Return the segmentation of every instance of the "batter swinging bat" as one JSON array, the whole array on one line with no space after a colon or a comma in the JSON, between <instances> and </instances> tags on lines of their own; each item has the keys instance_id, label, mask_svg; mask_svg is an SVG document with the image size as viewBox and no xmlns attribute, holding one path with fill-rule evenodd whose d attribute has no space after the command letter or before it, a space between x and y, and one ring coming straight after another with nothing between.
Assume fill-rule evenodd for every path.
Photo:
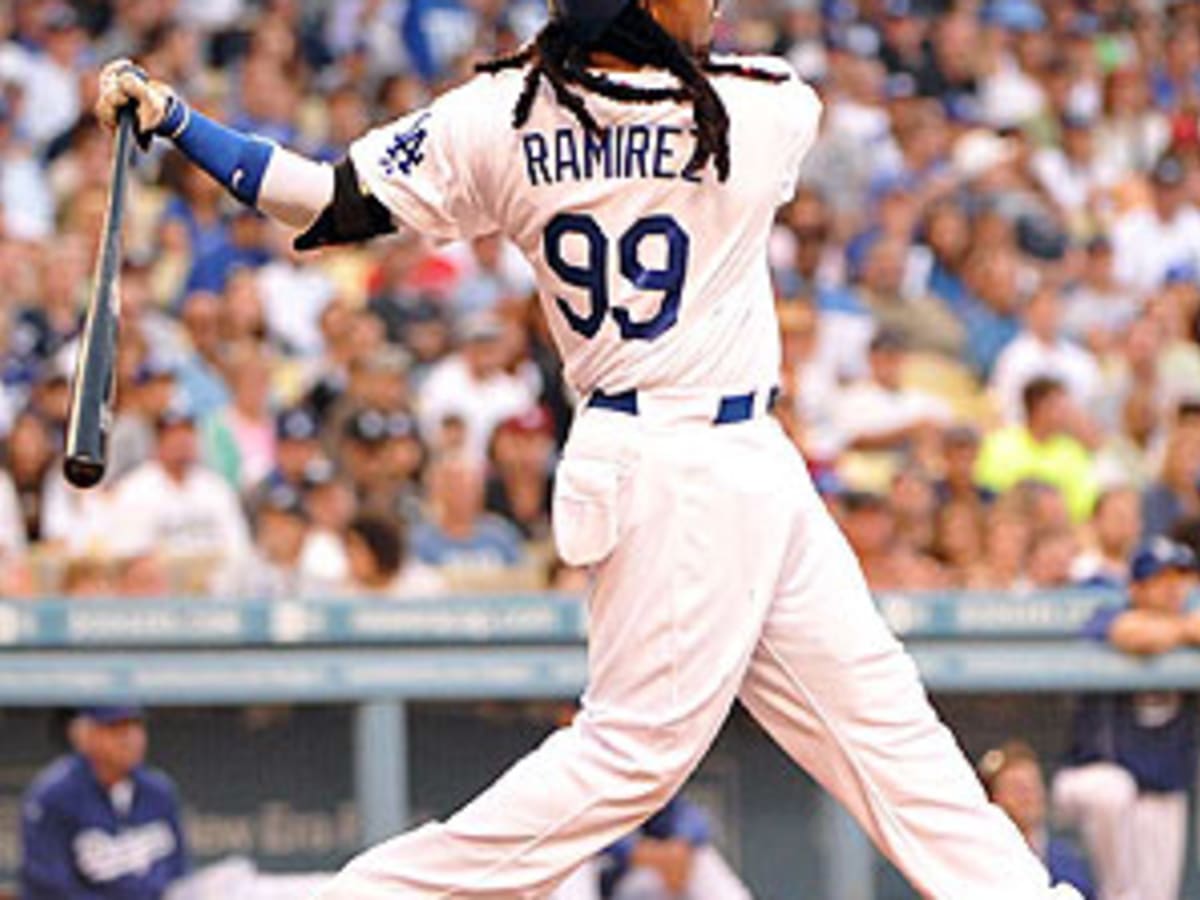
<instances>
[{"instance_id":1,"label":"batter swinging bat","mask_svg":"<svg viewBox=\"0 0 1200 900\"><path fill-rule=\"evenodd\" d=\"M108 433L112 423L120 300L116 287L121 261L121 234L126 195L126 187L135 117L132 107L124 107L119 114L111 181L101 247L84 331L80 344L71 396L70 413L67 427L64 475L72 485L84 489L94 487L102 480L106 469Z\"/></svg>"}]
</instances>

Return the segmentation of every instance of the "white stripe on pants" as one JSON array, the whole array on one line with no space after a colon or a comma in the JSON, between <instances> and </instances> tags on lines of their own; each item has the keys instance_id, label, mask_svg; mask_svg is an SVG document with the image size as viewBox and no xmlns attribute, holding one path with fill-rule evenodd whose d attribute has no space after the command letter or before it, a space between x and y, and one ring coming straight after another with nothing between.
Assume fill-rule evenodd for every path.
<instances>
[{"instance_id":1,"label":"white stripe on pants","mask_svg":"<svg viewBox=\"0 0 1200 900\"><path fill-rule=\"evenodd\" d=\"M390 840L355 859L321 896L322 900L373 900L377 898L541 898L584 860L635 828L672 797L702 758L738 696L786 751L844 803L880 847L923 894L942 900L1030 900L1049 896L1047 873L1006 818L986 801L971 769L928 703L914 666L877 614L856 561L812 486L803 462L772 418L719 428L695 423L666 427L618 413L588 410L576 424L559 479L574 512L555 521L563 544L600 548L611 516L619 525L620 541L599 567L590 607L589 687L574 725L552 736L454 817ZM605 466L617 486L606 496Z\"/></svg>"},{"instance_id":2,"label":"white stripe on pants","mask_svg":"<svg viewBox=\"0 0 1200 900\"><path fill-rule=\"evenodd\" d=\"M1063 825L1079 830L1096 874L1100 900L1179 900L1186 855L1187 819L1187 792L1140 793L1132 774L1115 763L1101 762L1062 770L1053 780L1052 801L1056 819Z\"/></svg>"}]
</instances>

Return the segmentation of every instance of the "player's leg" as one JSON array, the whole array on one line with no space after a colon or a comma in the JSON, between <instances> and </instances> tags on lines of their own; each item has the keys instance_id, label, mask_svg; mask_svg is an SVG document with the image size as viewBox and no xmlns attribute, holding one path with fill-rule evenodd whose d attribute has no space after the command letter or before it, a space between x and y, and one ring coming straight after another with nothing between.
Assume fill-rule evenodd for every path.
<instances>
[{"instance_id":1,"label":"player's leg","mask_svg":"<svg viewBox=\"0 0 1200 900\"><path fill-rule=\"evenodd\" d=\"M807 486L793 534L791 552L741 695L744 703L778 743L847 807L880 848L924 895L944 900L1027 900L1049 896L1049 876L1007 818L986 800L979 783L951 734L939 721L919 681L917 669L878 615L854 556L811 485L797 457L795 477Z\"/></svg>"},{"instance_id":2,"label":"player's leg","mask_svg":"<svg viewBox=\"0 0 1200 900\"><path fill-rule=\"evenodd\" d=\"M640 430L636 420L605 412L577 425L560 478L570 494L572 529L567 542L603 543L609 515L619 520L620 542L599 568L590 606L589 687L574 725L550 738L457 815L385 843L355 859L322 896L326 900L371 900L375 898L492 897L509 899L543 897L576 865L633 829L674 795L714 738L734 699L754 647L782 555L789 505L779 500L779 478L770 457L741 452L733 436L715 437L722 429L701 427L668 434Z\"/></svg>"},{"instance_id":3,"label":"player's leg","mask_svg":"<svg viewBox=\"0 0 1200 900\"><path fill-rule=\"evenodd\" d=\"M1133 813L1133 843L1138 869L1138 897L1142 900L1177 900L1181 895L1181 887L1187 853L1188 804L1186 792L1143 793L1138 796Z\"/></svg>"},{"instance_id":4,"label":"player's leg","mask_svg":"<svg viewBox=\"0 0 1200 900\"><path fill-rule=\"evenodd\" d=\"M1138 795L1137 783L1126 769L1111 763L1094 763L1062 770L1054 779L1051 792L1052 806L1055 818L1061 825L1079 832L1096 876L1100 900L1140 900L1137 877L1138 868L1135 817Z\"/></svg>"}]
</instances>

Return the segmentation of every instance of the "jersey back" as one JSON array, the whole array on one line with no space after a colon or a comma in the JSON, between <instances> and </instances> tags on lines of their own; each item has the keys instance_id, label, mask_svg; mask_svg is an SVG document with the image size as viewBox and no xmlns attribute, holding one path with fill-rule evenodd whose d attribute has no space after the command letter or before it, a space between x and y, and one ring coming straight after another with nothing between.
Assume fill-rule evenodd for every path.
<instances>
[{"instance_id":1,"label":"jersey back","mask_svg":"<svg viewBox=\"0 0 1200 900\"><path fill-rule=\"evenodd\" d=\"M694 148L692 107L670 100L646 104L616 101L576 87L604 133L589 134L543 83L528 124L515 130L512 113L525 82L524 70L478 76L422 110L364 136L350 150L362 184L389 209L398 224L444 242L501 231L523 251L534 269L544 310L570 385L584 396L595 389L716 388L733 392L763 388L777 381L781 354L766 250L777 207L793 195L801 163L816 136L822 106L814 93L782 60L753 58L737 61L787 76L781 83L722 74L711 77L730 115L731 176L720 183L711 164L695 175L686 170ZM609 75L642 87L671 86L667 73L647 71Z\"/></svg>"}]
</instances>

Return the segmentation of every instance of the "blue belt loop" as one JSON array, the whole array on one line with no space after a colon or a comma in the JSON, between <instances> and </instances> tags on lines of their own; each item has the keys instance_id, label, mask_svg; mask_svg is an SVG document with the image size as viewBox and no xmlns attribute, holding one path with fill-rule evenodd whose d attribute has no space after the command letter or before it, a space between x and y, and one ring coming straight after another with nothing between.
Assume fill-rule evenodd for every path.
<instances>
[{"instance_id":1,"label":"blue belt loop","mask_svg":"<svg viewBox=\"0 0 1200 900\"><path fill-rule=\"evenodd\" d=\"M733 395L722 398L714 424L718 425L733 424L747 421L753 417L754 391L744 395Z\"/></svg>"},{"instance_id":2,"label":"blue belt loop","mask_svg":"<svg viewBox=\"0 0 1200 900\"><path fill-rule=\"evenodd\" d=\"M609 394L597 389L588 400L589 407L609 410L635 416L639 415L638 396L636 390L632 389L614 394Z\"/></svg>"}]
</instances>

